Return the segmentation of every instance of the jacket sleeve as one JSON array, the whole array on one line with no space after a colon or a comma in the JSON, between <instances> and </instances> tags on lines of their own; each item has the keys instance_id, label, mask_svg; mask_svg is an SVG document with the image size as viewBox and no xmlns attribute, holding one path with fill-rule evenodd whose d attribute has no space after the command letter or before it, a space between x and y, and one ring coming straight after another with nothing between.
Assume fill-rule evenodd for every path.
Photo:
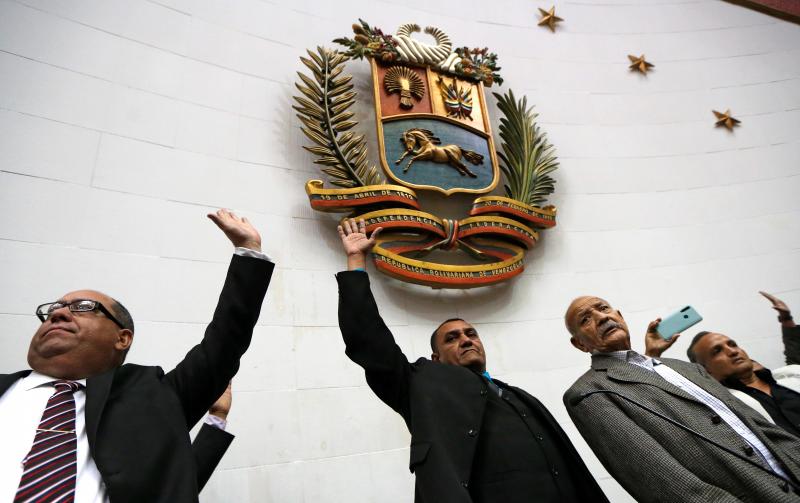
<instances>
[{"instance_id":1,"label":"jacket sleeve","mask_svg":"<svg viewBox=\"0 0 800 503\"><path fill-rule=\"evenodd\" d=\"M207 327L202 342L191 349L175 369L166 374L165 381L173 387L178 398L181 402L188 428L195 424L222 393L239 368L239 360L249 346L274 266L270 261L234 255L212 320Z\"/></svg>"},{"instance_id":2,"label":"jacket sleeve","mask_svg":"<svg viewBox=\"0 0 800 503\"><path fill-rule=\"evenodd\" d=\"M634 419L636 415L623 409L627 404L617 404L614 397L598 394L585 399L573 406L569 401L580 394L571 388L564 396L564 403L573 422L588 444L611 475L640 503L706 503L712 501L718 503L741 503L740 499L719 487L706 483L679 462L653 438Z\"/></svg>"},{"instance_id":3,"label":"jacket sleeve","mask_svg":"<svg viewBox=\"0 0 800 503\"><path fill-rule=\"evenodd\" d=\"M359 271L347 271L336 274L339 287L339 324L346 347L346 355L365 370L367 383L380 399L406 419L409 412L409 381L411 366L379 314L375 300L371 292L367 273Z\"/></svg>"},{"instance_id":4,"label":"jacket sleeve","mask_svg":"<svg viewBox=\"0 0 800 503\"><path fill-rule=\"evenodd\" d=\"M784 345L784 352L787 365L800 364L800 326L793 327L782 327L782 337Z\"/></svg>"},{"instance_id":5,"label":"jacket sleeve","mask_svg":"<svg viewBox=\"0 0 800 503\"><path fill-rule=\"evenodd\" d=\"M202 491L211 476L230 445L235 436L221 429L204 423L197 435L192 443L192 451L196 463L197 473L198 491Z\"/></svg>"}]
</instances>

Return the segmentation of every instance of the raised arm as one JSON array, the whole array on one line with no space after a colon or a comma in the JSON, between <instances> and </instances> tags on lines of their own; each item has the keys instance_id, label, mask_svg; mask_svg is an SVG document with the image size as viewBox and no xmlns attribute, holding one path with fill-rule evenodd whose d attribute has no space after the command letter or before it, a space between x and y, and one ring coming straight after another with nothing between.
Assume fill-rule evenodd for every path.
<instances>
[{"instance_id":1,"label":"raised arm","mask_svg":"<svg viewBox=\"0 0 800 503\"><path fill-rule=\"evenodd\" d=\"M177 397L182 402L188 427L193 426L222 393L239 368L239 360L248 348L274 266L261 253L261 239L259 234L248 221L226 210L221 210L208 216L225 234L237 250L232 259L218 303L212 319L206 330L202 342L190 350L184 359L165 377L165 381L174 387ZM261 258L256 258L246 255L255 255Z\"/></svg>"},{"instance_id":2,"label":"raised arm","mask_svg":"<svg viewBox=\"0 0 800 503\"><path fill-rule=\"evenodd\" d=\"M408 418L409 406L408 393L410 365L407 359L395 342L391 333L380 316L375 300L371 292L368 275L363 270L366 263L366 255L373 246L380 228L373 232L371 238L367 238L364 221L345 220L338 228L344 251L347 257L348 271L337 273L337 279L339 286L339 322L346 348L346 355L364 369L368 384L380 399L405 418Z\"/></svg>"},{"instance_id":3,"label":"raised arm","mask_svg":"<svg viewBox=\"0 0 800 503\"><path fill-rule=\"evenodd\" d=\"M772 308L776 310L778 314L778 320L782 328L782 335L784 346L784 352L787 365L800 364L800 329L795 323L793 319L789 308L783 301L772 295L763 291L758 292L771 302Z\"/></svg>"}]
</instances>

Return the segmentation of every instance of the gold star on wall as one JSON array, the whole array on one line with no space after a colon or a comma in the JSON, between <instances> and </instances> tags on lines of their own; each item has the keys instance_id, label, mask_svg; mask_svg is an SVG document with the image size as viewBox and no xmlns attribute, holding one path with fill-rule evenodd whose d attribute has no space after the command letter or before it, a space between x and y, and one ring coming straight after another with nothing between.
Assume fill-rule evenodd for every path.
<instances>
[{"instance_id":1,"label":"gold star on wall","mask_svg":"<svg viewBox=\"0 0 800 503\"><path fill-rule=\"evenodd\" d=\"M649 69L654 68L655 65L650 63L645 60L645 55L643 54L638 57L631 55L627 55L631 63L629 67L630 70L634 70L646 75Z\"/></svg>"},{"instance_id":2,"label":"gold star on wall","mask_svg":"<svg viewBox=\"0 0 800 503\"><path fill-rule=\"evenodd\" d=\"M741 121L740 121L732 116L729 108L724 114L715 110L711 110L717 119L715 126L718 127L723 126L730 131L732 131L734 127L739 125Z\"/></svg>"},{"instance_id":3,"label":"gold star on wall","mask_svg":"<svg viewBox=\"0 0 800 503\"><path fill-rule=\"evenodd\" d=\"M539 27L544 25L549 27L552 32L555 32L556 23L564 21L563 19L555 15L555 7L553 6L549 11L539 8L542 17L540 19L538 23Z\"/></svg>"}]
</instances>

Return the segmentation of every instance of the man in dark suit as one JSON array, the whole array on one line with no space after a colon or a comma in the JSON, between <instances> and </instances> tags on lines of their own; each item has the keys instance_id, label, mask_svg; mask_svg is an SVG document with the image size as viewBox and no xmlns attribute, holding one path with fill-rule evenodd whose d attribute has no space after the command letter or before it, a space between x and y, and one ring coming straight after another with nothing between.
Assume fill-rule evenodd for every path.
<instances>
[{"instance_id":1,"label":"man in dark suit","mask_svg":"<svg viewBox=\"0 0 800 503\"><path fill-rule=\"evenodd\" d=\"M796 489L800 470L800 441L735 398L699 365L671 359L653 359L631 350L628 328L620 312L598 297L584 296L573 300L565 314L565 323L572 336L571 342L577 349L592 354L591 368L572 385L564 396L565 405L575 425L607 469L638 502L691 503L722 502L779 503L800 502ZM659 417L656 412L703 435L704 440ZM715 442L751 461L757 466L727 452L709 441ZM655 332L659 319L648 325L648 332Z\"/></svg>"},{"instance_id":2,"label":"man in dark suit","mask_svg":"<svg viewBox=\"0 0 800 503\"><path fill-rule=\"evenodd\" d=\"M462 319L446 320L433 334L431 360L422 358L411 364L394 341L391 333L379 315L365 271L365 255L373 246L380 229L375 230L368 240L363 221L344 221L339 228L348 263L348 271L337 274L340 296L339 321L348 357L364 368L368 384L378 397L403 417L412 435L409 468L416 476L416 502L436 503L606 502L606 498L565 434L544 406L534 397L522 390L491 378L486 371L486 358L476 329Z\"/></svg>"},{"instance_id":3,"label":"man in dark suit","mask_svg":"<svg viewBox=\"0 0 800 503\"><path fill-rule=\"evenodd\" d=\"M32 339L27 357L31 370L0 376L0 474L0 500L47 502L69 500L121 503L162 502L196 502L198 498L198 472L190 443L189 430L221 394L238 369L240 358L248 347L274 265L261 252L261 237L248 221L224 210L208 215L236 247L214 316L202 339L173 370L165 374L161 368L122 364L133 339L133 321L125 308L113 298L92 290L75 291L36 310L42 322Z\"/></svg>"}]
</instances>

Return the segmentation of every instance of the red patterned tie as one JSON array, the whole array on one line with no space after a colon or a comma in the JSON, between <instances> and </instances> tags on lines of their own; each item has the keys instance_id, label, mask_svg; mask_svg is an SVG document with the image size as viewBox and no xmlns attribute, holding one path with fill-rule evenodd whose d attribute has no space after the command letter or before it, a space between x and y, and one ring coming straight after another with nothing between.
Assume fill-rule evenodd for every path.
<instances>
[{"instance_id":1,"label":"red patterned tie","mask_svg":"<svg viewBox=\"0 0 800 503\"><path fill-rule=\"evenodd\" d=\"M69 381L60 380L50 383L55 387L55 391L48 401L30 451L23 461L23 472L14 503L26 503L73 502L76 482L77 440L75 429L75 403L73 393L79 389L80 384Z\"/></svg>"}]
</instances>

